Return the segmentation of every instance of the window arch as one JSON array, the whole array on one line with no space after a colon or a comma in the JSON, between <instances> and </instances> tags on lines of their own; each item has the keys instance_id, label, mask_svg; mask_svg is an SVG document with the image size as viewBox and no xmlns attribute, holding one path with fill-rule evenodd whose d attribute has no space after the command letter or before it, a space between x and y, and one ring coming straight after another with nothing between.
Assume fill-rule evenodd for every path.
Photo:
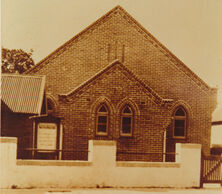
<instances>
[{"instance_id":1,"label":"window arch","mask_svg":"<svg viewBox=\"0 0 222 194\"><path fill-rule=\"evenodd\" d=\"M185 138L186 136L187 121L188 117L187 119L187 113L185 109L182 106L178 107L175 111L173 117L174 115L173 128L173 137L176 138Z\"/></svg>"},{"instance_id":2,"label":"window arch","mask_svg":"<svg viewBox=\"0 0 222 194\"><path fill-rule=\"evenodd\" d=\"M132 136L133 132L134 120L134 113L132 108L129 104L125 104L127 105L123 106L121 113L121 124L120 135L123 136Z\"/></svg>"},{"instance_id":3,"label":"window arch","mask_svg":"<svg viewBox=\"0 0 222 194\"><path fill-rule=\"evenodd\" d=\"M108 135L109 125L109 111L108 107L104 104L101 104L98 108L96 114L96 134L99 135Z\"/></svg>"},{"instance_id":4,"label":"window arch","mask_svg":"<svg viewBox=\"0 0 222 194\"><path fill-rule=\"evenodd\" d=\"M54 110L54 104L51 99L47 98L47 107L48 113L52 113Z\"/></svg>"},{"instance_id":5,"label":"window arch","mask_svg":"<svg viewBox=\"0 0 222 194\"><path fill-rule=\"evenodd\" d=\"M47 114L54 114L56 111L56 102L52 96L48 96L47 94L46 99L46 104Z\"/></svg>"}]
</instances>

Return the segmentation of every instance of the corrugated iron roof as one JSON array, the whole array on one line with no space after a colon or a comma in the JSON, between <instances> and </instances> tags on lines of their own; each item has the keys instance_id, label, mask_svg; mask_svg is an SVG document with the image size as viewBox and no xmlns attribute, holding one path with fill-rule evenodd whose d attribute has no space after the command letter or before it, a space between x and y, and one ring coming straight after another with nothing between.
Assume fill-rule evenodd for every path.
<instances>
[{"instance_id":1,"label":"corrugated iron roof","mask_svg":"<svg viewBox=\"0 0 222 194\"><path fill-rule=\"evenodd\" d=\"M7 74L2 74L1 77L1 99L8 107L11 111L17 113L21 113L40 114L43 100L45 83L45 76L34 76Z\"/></svg>"}]
</instances>

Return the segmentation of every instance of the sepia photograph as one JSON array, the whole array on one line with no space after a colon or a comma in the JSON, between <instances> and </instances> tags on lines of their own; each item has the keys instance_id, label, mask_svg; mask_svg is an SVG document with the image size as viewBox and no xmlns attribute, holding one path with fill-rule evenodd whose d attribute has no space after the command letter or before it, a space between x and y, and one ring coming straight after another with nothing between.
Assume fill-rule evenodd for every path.
<instances>
[{"instance_id":1,"label":"sepia photograph","mask_svg":"<svg viewBox=\"0 0 222 194\"><path fill-rule=\"evenodd\" d=\"M1 68L0 175L0 194L175 194L222 194L222 0L1 0Z\"/></svg>"}]
</instances>

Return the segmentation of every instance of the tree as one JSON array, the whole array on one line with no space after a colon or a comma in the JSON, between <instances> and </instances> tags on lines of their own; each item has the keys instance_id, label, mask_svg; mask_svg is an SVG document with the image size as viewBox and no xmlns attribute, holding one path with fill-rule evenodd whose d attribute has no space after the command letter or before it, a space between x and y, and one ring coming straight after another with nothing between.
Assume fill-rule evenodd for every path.
<instances>
[{"instance_id":1,"label":"tree","mask_svg":"<svg viewBox=\"0 0 222 194\"><path fill-rule=\"evenodd\" d=\"M21 74L29 69L35 65L34 62L34 61L31 56L32 56L33 50L31 49L29 53L26 52L21 49L12 49L2 48L2 65L1 70L2 68L2 73L17 73Z\"/></svg>"}]
</instances>

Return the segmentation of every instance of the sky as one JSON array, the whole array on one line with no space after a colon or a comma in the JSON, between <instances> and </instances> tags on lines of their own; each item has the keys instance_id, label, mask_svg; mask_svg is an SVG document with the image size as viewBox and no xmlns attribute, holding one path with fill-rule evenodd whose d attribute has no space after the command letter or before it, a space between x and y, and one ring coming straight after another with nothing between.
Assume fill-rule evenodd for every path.
<instances>
[{"instance_id":1,"label":"sky","mask_svg":"<svg viewBox=\"0 0 222 194\"><path fill-rule=\"evenodd\" d=\"M210 86L219 88L218 93L218 103L222 108L222 10L222 0L1 0L1 45L6 48L13 49L17 49L21 48L27 51L34 49L33 58L36 63L38 62L64 43L102 16L117 5L121 6L155 37L182 61L195 73Z\"/></svg>"}]
</instances>

